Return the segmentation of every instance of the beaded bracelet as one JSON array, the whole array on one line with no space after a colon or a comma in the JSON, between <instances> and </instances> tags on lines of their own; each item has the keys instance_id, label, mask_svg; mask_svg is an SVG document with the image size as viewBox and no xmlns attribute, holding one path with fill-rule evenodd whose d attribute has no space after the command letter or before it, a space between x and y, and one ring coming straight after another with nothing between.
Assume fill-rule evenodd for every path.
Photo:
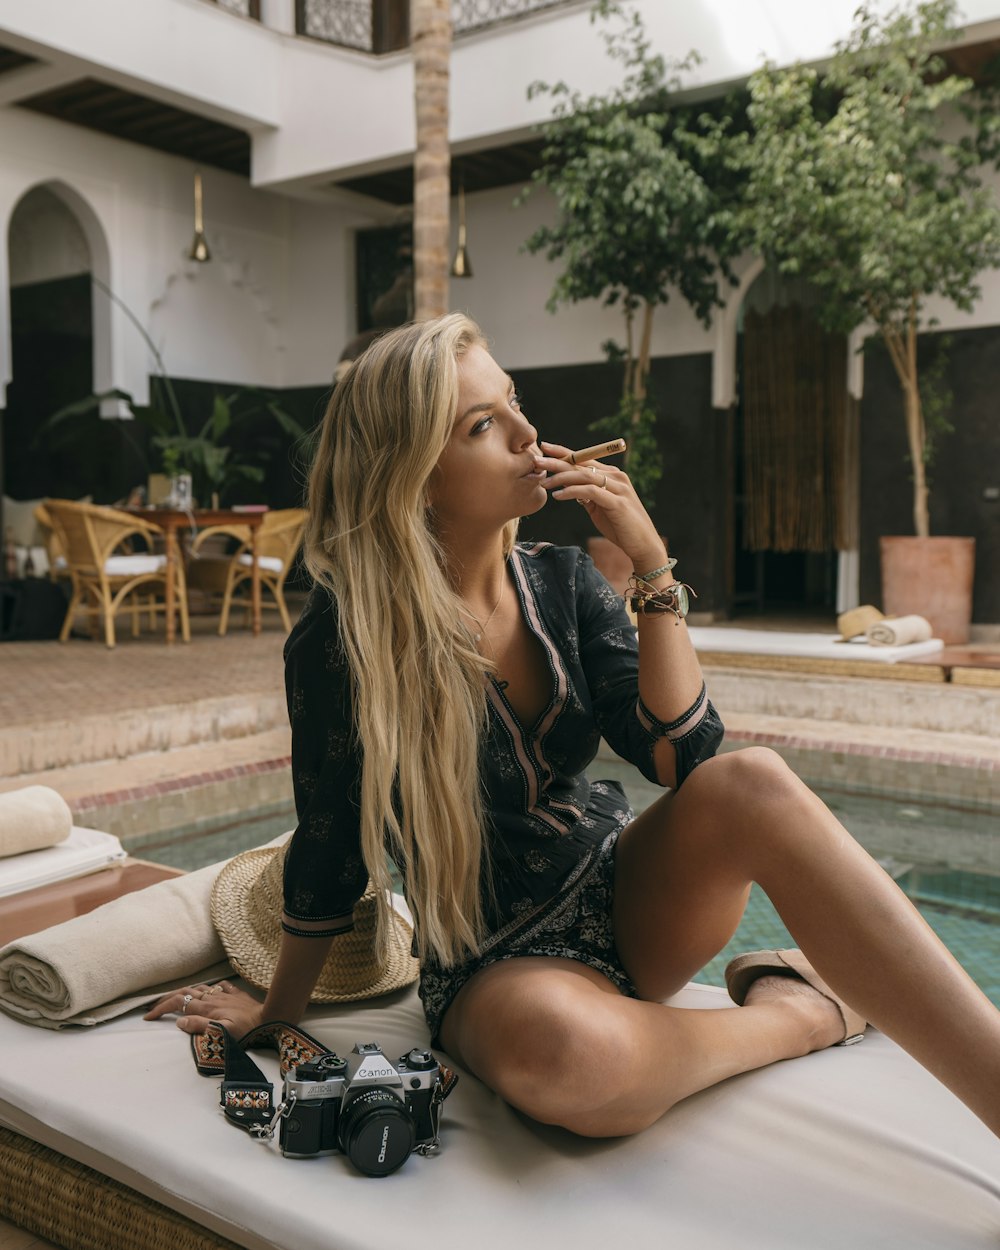
<instances>
[{"instance_id":1,"label":"beaded bracelet","mask_svg":"<svg viewBox=\"0 0 1000 1250\"><path fill-rule=\"evenodd\" d=\"M642 574L633 572L633 576L640 581L649 582L666 572L670 571L677 565L677 558L670 557L664 565L649 572Z\"/></svg>"}]
</instances>

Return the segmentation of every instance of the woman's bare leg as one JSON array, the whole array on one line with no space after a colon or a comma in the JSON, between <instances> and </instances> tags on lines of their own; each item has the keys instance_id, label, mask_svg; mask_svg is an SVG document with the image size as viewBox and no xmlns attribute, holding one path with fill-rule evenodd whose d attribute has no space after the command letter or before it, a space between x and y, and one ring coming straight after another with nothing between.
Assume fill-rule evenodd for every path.
<instances>
[{"instance_id":1,"label":"woman's bare leg","mask_svg":"<svg viewBox=\"0 0 1000 1250\"><path fill-rule=\"evenodd\" d=\"M1000 1013L970 979L905 896L818 799L772 751L754 748L722 755L699 766L678 791L653 805L626 830L619 843L616 866L615 931L622 960L643 996L656 1000L677 991L728 939L742 911L750 881L762 885L795 940L828 984L859 1012L909 1052L1000 1135Z\"/></svg>"},{"instance_id":2,"label":"woman's bare leg","mask_svg":"<svg viewBox=\"0 0 1000 1250\"><path fill-rule=\"evenodd\" d=\"M839 1010L828 1000L803 986L805 994L769 993L764 983L752 1006L739 1010L698 1010L675 1008L623 997L607 979L589 967L563 959L519 958L490 965L465 985L446 1014L441 1031L444 1048L508 1102L540 1122L556 1124L586 1136L621 1136L645 1129L677 1101L730 1076L830 1045L844 1034Z\"/></svg>"}]
</instances>

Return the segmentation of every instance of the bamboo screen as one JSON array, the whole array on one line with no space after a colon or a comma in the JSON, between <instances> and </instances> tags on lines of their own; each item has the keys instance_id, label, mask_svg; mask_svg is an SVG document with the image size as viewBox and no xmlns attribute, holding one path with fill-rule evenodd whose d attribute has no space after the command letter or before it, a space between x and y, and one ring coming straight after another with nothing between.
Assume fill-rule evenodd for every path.
<instances>
[{"instance_id":1,"label":"bamboo screen","mask_svg":"<svg viewBox=\"0 0 1000 1250\"><path fill-rule=\"evenodd\" d=\"M749 550L812 551L844 550L856 546L853 462L856 455L856 402L848 395L846 383L846 338L825 332L809 311L791 303L762 312L747 311L744 323L744 368L743 372L745 545Z\"/></svg>"}]
</instances>

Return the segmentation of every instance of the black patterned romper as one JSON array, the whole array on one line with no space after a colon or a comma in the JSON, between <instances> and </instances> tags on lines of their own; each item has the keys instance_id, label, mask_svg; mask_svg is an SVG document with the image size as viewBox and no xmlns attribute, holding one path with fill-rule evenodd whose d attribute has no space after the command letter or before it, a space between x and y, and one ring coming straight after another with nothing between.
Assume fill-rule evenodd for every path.
<instances>
[{"instance_id":1,"label":"black patterned romper","mask_svg":"<svg viewBox=\"0 0 1000 1250\"><path fill-rule=\"evenodd\" d=\"M483 891L489 935L478 957L449 969L424 961L419 990L434 1044L445 1012L461 986L482 967L505 958L545 955L575 959L599 970L625 994L637 994L618 958L611 925L614 842L633 815L617 781L590 781L585 774L603 736L616 752L656 783L652 751L660 736L669 735L677 752L677 783L718 749L724 729L704 689L691 709L670 726L657 721L638 696L638 639L622 602L582 550L541 544L517 544L509 562L524 619L542 646L552 677L551 701L533 726L523 726L505 697L502 683L489 680L489 735L481 754L493 891ZM286 685L292 733L293 784L299 823L289 846L284 883L286 930L301 935L325 935L349 928L349 914L368 883L359 842L360 750L354 738L348 675L340 645L335 607L327 592L316 589L286 644Z\"/></svg>"}]
</instances>

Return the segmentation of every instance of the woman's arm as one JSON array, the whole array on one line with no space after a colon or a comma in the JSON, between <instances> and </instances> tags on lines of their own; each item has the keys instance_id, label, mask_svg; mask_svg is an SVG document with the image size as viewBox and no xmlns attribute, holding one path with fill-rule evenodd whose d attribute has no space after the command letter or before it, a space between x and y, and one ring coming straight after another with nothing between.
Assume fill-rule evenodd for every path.
<instances>
[{"instance_id":1,"label":"woman's arm","mask_svg":"<svg viewBox=\"0 0 1000 1250\"><path fill-rule=\"evenodd\" d=\"M282 931L278 957L273 978L262 1007L263 1021L282 1020L295 1024L302 1018L330 949L333 937L301 937Z\"/></svg>"},{"instance_id":2,"label":"woman's arm","mask_svg":"<svg viewBox=\"0 0 1000 1250\"><path fill-rule=\"evenodd\" d=\"M679 783L678 753L675 742L693 732L711 710L703 694L703 673L684 622L670 612L638 613L639 658L638 677L640 716L648 732L657 738L652 752L656 778L662 785L675 786ZM562 457L566 449L547 443L542 446L555 456L542 461L551 474L546 484L556 499L577 499L584 505L599 531L627 554L637 575L647 574L668 564L668 552L626 474L602 463L597 469L570 467ZM663 590L675 580L671 569L647 580L651 590Z\"/></svg>"}]
</instances>

